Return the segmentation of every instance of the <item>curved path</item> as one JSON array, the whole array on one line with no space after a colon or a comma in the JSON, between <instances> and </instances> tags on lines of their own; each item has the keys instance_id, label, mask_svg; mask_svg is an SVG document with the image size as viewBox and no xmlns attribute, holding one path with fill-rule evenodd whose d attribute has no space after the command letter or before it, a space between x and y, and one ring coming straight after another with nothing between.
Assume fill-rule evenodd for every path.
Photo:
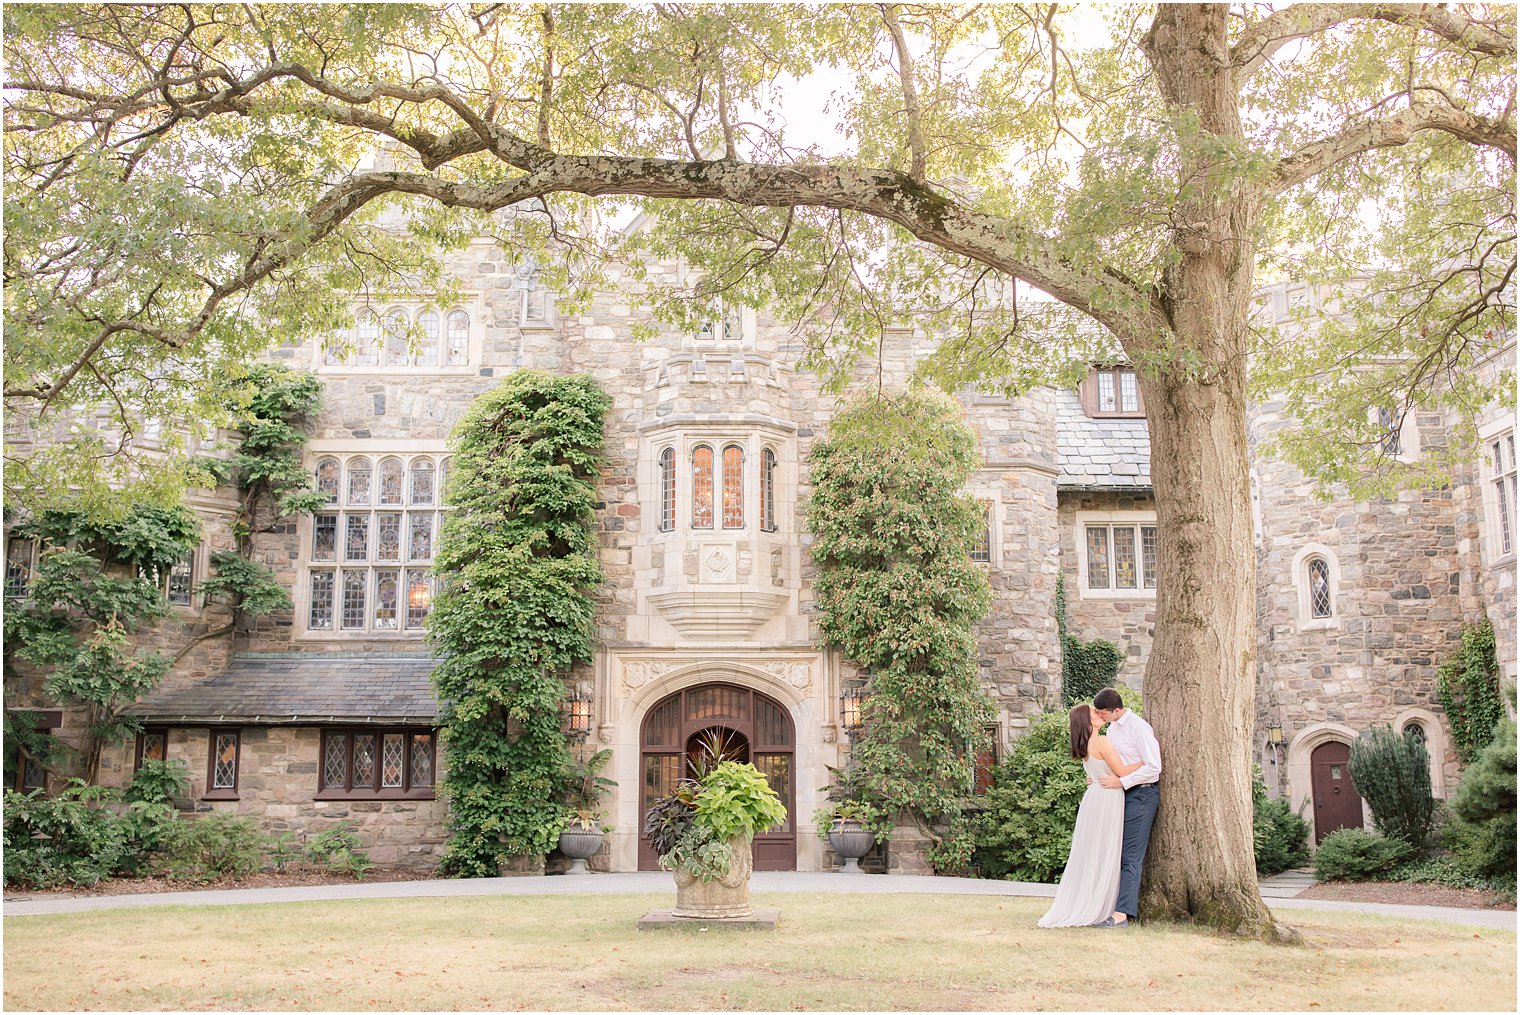
<instances>
[{"instance_id":1,"label":"curved path","mask_svg":"<svg viewBox=\"0 0 1520 1015\"><path fill-rule=\"evenodd\" d=\"M196 891L107 896L33 896L4 901L3 916L12 917L156 906L243 905L360 899L435 898L511 895L579 895L665 893L673 889L669 874L662 872L380 882L294 887ZM1056 886L1008 881L907 875L847 875L837 872L756 872L750 882L755 893L799 893L919 894L1052 897ZM1352 912L1398 919L1423 919L1512 931L1516 929L1516 912L1279 898L1265 900L1275 909Z\"/></svg>"}]
</instances>

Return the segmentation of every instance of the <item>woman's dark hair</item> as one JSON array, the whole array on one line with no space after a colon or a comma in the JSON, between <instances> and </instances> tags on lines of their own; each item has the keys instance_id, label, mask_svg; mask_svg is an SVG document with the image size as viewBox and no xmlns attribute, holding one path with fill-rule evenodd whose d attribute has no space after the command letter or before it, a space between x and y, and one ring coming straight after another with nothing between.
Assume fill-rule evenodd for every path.
<instances>
[{"instance_id":1,"label":"woman's dark hair","mask_svg":"<svg viewBox=\"0 0 1520 1015\"><path fill-rule=\"evenodd\" d=\"M1093 725L1090 712L1091 707L1085 702L1072 708L1069 715L1071 752L1074 759L1081 761L1087 759L1088 747L1093 731Z\"/></svg>"},{"instance_id":2,"label":"woman's dark hair","mask_svg":"<svg viewBox=\"0 0 1520 1015\"><path fill-rule=\"evenodd\" d=\"M1104 687L1094 696L1093 705L1097 708L1105 711L1123 707L1123 700L1118 691L1112 688Z\"/></svg>"}]
</instances>

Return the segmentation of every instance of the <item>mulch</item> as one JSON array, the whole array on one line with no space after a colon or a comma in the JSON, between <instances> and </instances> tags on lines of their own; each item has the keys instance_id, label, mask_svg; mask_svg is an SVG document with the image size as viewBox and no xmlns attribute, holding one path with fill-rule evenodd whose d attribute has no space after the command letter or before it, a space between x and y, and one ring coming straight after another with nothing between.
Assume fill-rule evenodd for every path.
<instances>
[{"instance_id":1,"label":"mulch","mask_svg":"<svg viewBox=\"0 0 1520 1015\"><path fill-rule=\"evenodd\" d=\"M1439 885L1401 882L1324 882L1313 885L1299 894L1296 898L1367 903L1446 907L1471 909L1516 910L1516 902L1490 892L1474 889L1455 888Z\"/></svg>"},{"instance_id":2,"label":"mulch","mask_svg":"<svg viewBox=\"0 0 1520 1015\"><path fill-rule=\"evenodd\" d=\"M64 886L48 889L30 889L6 890L3 901L23 901L40 898L70 898L210 890L229 890L259 888L298 887L334 884L353 884L355 879L346 875L311 869L297 869L280 872L263 872L238 878L227 877L205 882L174 880L163 877L123 878L104 881L92 886ZM409 869L385 869L376 867L362 880L369 882L428 880L438 876L432 871Z\"/></svg>"}]
</instances>

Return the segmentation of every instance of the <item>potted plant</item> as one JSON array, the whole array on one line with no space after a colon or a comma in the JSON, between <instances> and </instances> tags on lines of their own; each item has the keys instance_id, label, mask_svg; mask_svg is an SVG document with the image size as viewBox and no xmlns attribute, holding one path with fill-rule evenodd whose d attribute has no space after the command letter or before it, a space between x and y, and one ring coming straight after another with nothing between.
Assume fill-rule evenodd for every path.
<instances>
[{"instance_id":1,"label":"potted plant","mask_svg":"<svg viewBox=\"0 0 1520 1015\"><path fill-rule=\"evenodd\" d=\"M677 889L676 917L703 919L741 918L750 916L749 881L753 869L752 840L755 833L785 819L785 807L760 772L751 765L723 760L697 779L684 781L674 793L655 802L646 816L645 833L660 858L661 867L673 873Z\"/></svg>"},{"instance_id":2,"label":"potted plant","mask_svg":"<svg viewBox=\"0 0 1520 1015\"><path fill-rule=\"evenodd\" d=\"M607 827L601 824L601 800L616 783L599 774L611 758L611 749L602 749L584 761L572 760L565 802L571 812L559 836L558 850L572 862L567 874L589 874L586 861L600 852Z\"/></svg>"},{"instance_id":3,"label":"potted plant","mask_svg":"<svg viewBox=\"0 0 1520 1015\"><path fill-rule=\"evenodd\" d=\"M880 813L868 803L848 800L822 809L815 817L820 831L820 837L825 837L836 854L843 862L842 870L846 873L862 873L859 863L870 851L877 841L877 833L870 827Z\"/></svg>"}]
</instances>

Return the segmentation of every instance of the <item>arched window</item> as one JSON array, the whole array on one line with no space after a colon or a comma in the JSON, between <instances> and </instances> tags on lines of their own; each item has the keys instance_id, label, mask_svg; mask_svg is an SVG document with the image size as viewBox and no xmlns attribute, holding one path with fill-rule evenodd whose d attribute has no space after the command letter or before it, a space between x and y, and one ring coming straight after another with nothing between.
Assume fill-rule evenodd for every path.
<instances>
[{"instance_id":1,"label":"arched window","mask_svg":"<svg viewBox=\"0 0 1520 1015\"><path fill-rule=\"evenodd\" d=\"M675 457L673 448L666 448L660 453L659 460L661 501L660 514L660 531L671 531L675 528L676 498Z\"/></svg>"},{"instance_id":2,"label":"arched window","mask_svg":"<svg viewBox=\"0 0 1520 1015\"><path fill-rule=\"evenodd\" d=\"M439 366L440 340L440 320L437 311L428 310L419 314L417 323L421 334L416 363L421 366Z\"/></svg>"},{"instance_id":3,"label":"arched window","mask_svg":"<svg viewBox=\"0 0 1520 1015\"><path fill-rule=\"evenodd\" d=\"M326 365L343 365L348 360L343 348L347 343L347 335L335 331L325 344L325 356L324 361Z\"/></svg>"},{"instance_id":4,"label":"arched window","mask_svg":"<svg viewBox=\"0 0 1520 1015\"><path fill-rule=\"evenodd\" d=\"M374 366L378 364L380 329L380 321L373 312L366 310L357 315L355 347L353 361L356 366Z\"/></svg>"},{"instance_id":5,"label":"arched window","mask_svg":"<svg viewBox=\"0 0 1520 1015\"><path fill-rule=\"evenodd\" d=\"M693 490L692 495L692 529L713 529L714 511L713 466L713 450L710 446L702 445L695 448L692 453Z\"/></svg>"},{"instance_id":6,"label":"arched window","mask_svg":"<svg viewBox=\"0 0 1520 1015\"><path fill-rule=\"evenodd\" d=\"M738 529L744 526L744 507L743 503L744 487L744 450L737 445L728 445L723 450L723 529Z\"/></svg>"},{"instance_id":7,"label":"arched window","mask_svg":"<svg viewBox=\"0 0 1520 1015\"><path fill-rule=\"evenodd\" d=\"M777 530L775 495L775 482L776 456L771 448L762 449L760 477L761 511L760 526L763 531L772 532Z\"/></svg>"},{"instance_id":8,"label":"arched window","mask_svg":"<svg viewBox=\"0 0 1520 1015\"><path fill-rule=\"evenodd\" d=\"M1306 576L1311 617L1318 619L1331 617L1333 612L1333 600L1331 588L1329 564L1325 558L1318 556L1308 558Z\"/></svg>"},{"instance_id":9,"label":"arched window","mask_svg":"<svg viewBox=\"0 0 1520 1015\"><path fill-rule=\"evenodd\" d=\"M400 458L390 457L380 462L380 485L378 503L382 505L400 505L403 501L403 466Z\"/></svg>"},{"instance_id":10,"label":"arched window","mask_svg":"<svg viewBox=\"0 0 1520 1015\"><path fill-rule=\"evenodd\" d=\"M340 467L337 458L328 457L319 460L315 470L316 490L325 496L325 502L330 504L338 502L340 479Z\"/></svg>"},{"instance_id":11,"label":"arched window","mask_svg":"<svg viewBox=\"0 0 1520 1015\"><path fill-rule=\"evenodd\" d=\"M449 315L447 335L447 365L467 365L469 360L469 315L462 311L455 311Z\"/></svg>"},{"instance_id":12,"label":"arched window","mask_svg":"<svg viewBox=\"0 0 1520 1015\"><path fill-rule=\"evenodd\" d=\"M438 492L439 500L440 504L444 503L446 491L446 483L449 473L451 459L447 457L441 459L439 467Z\"/></svg>"},{"instance_id":13,"label":"arched window","mask_svg":"<svg viewBox=\"0 0 1520 1015\"><path fill-rule=\"evenodd\" d=\"M1402 731L1404 735L1424 745L1428 743L1428 736L1424 727L1419 721L1411 720L1405 724Z\"/></svg>"},{"instance_id":14,"label":"arched window","mask_svg":"<svg viewBox=\"0 0 1520 1015\"><path fill-rule=\"evenodd\" d=\"M406 312L400 308L394 308L387 314L385 322L385 352L384 364L388 366L408 365L408 350L407 341L408 319Z\"/></svg>"},{"instance_id":15,"label":"arched window","mask_svg":"<svg viewBox=\"0 0 1520 1015\"><path fill-rule=\"evenodd\" d=\"M349 460L348 469L347 504L351 506L368 506L371 502L371 489L372 467L368 458L357 457Z\"/></svg>"},{"instance_id":16,"label":"arched window","mask_svg":"<svg viewBox=\"0 0 1520 1015\"><path fill-rule=\"evenodd\" d=\"M415 505L432 505L435 499L435 470L432 462L425 458L413 460L411 474L410 504Z\"/></svg>"}]
</instances>

